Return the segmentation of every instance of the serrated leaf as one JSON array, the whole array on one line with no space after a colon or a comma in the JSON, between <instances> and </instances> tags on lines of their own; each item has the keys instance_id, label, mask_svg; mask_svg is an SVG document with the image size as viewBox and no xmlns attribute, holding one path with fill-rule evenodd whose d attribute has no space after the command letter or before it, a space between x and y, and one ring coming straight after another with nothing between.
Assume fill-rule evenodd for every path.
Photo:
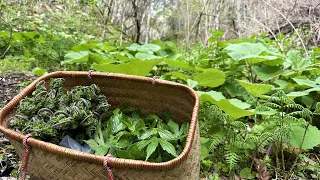
<instances>
[{"instance_id":1,"label":"serrated leaf","mask_svg":"<svg viewBox=\"0 0 320 180\"><path fill-rule=\"evenodd\" d=\"M136 143L135 142L136 147L140 150L144 148L149 144L152 142L149 140L143 140L141 141L140 141Z\"/></svg>"},{"instance_id":2,"label":"serrated leaf","mask_svg":"<svg viewBox=\"0 0 320 180\"><path fill-rule=\"evenodd\" d=\"M100 156L104 156L109 152L110 146L106 145L100 145L98 149L95 150L95 154Z\"/></svg>"},{"instance_id":3,"label":"serrated leaf","mask_svg":"<svg viewBox=\"0 0 320 180\"><path fill-rule=\"evenodd\" d=\"M158 139L154 138L155 139L151 139L151 143L147 146L147 150L145 151L147 151L147 155L145 160L148 160L149 158L155 151L158 146L159 142L158 144Z\"/></svg>"},{"instance_id":4,"label":"serrated leaf","mask_svg":"<svg viewBox=\"0 0 320 180\"><path fill-rule=\"evenodd\" d=\"M224 84L225 80L225 75L222 71L218 69L213 69L214 68L210 69L206 69L203 73L201 73L194 77L194 80L198 82L200 86L217 87L223 84Z\"/></svg>"},{"instance_id":5,"label":"serrated leaf","mask_svg":"<svg viewBox=\"0 0 320 180\"><path fill-rule=\"evenodd\" d=\"M149 130L143 133L140 137L140 139L145 140L143 139L147 139L153 135L157 134L158 132L157 133L156 129L151 129L153 130Z\"/></svg>"},{"instance_id":6,"label":"serrated leaf","mask_svg":"<svg viewBox=\"0 0 320 180\"><path fill-rule=\"evenodd\" d=\"M273 87L272 85L262 84L255 84L247 82L241 80L237 80L247 91L253 95L253 96L258 97L261 95L268 93Z\"/></svg>"},{"instance_id":7,"label":"serrated leaf","mask_svg":"<svg viewBox=\"0 0 320 180\"><path fill-rule=\"evenodd\" d=\"M176 157L178 156L174 147L171 143L163 139L158 139L161 146L163 150L164 150L175 157Z\"/></svg>"},{"instance_id":8,"label":"serrated leaf","mask_svg":"<svg viewBox=\"0 0 320 180\"><path fill-rule=\"evenodd\" d=\"M170 131L162 129L159 129L158 132L161 138L168 140L172 140L176 138L175 137Z\"/></svg>"},{"instance_id":9,"label":"serrated leaf","mask_svg":"<svg viewBox=\"0 0 320 180\"><path fill-rule=\"evenodd\" d=\"M116 114L112 116L111 117L109 121L110 123L111 128L112 126L112 133L114 134L119 132L120 131L125 129L126 127L121 121L122 116L121 112L120 114Z\"/></svg>"},{"instance_id":10,"label":"serrated leaf","mask_svg":"<svg viewBox=\"0 0 320 180\"><path fill-rule=\"evenodd\" d=\"M171 120L170 120L167 125L168 125L169 129L169 130L175 134L179 134L179 125L175 122Z\"/></svg>"},{"instance_id":11,"label":"serrated leaf","mask_svg":"<svg viewBox=\"0 0 320 180\"><path fill-rule=\"evenodd\" d=\"M304 150L311 149L316 146L320 144L320 138L317 137L320 137L320 132L317 127L310 125L309 126L306 132L306 134L305 132L305 128L299 126L295 126L291 127L291 133L290 144L295 147L300 149L301 143L302 145L301 149ZM303 141L303 136L304 138L304 140ZM305 138L304 135L304 133L305 135Z\"/></svg>"},{"instance_id":12,"label":"serrated leaf","mask_svg":"<svg viewBox=\"0 0 320 180\"><path fill-rule=\"evenodd\" d=\"M92 66L92 69L99 71L106 72L120 73L133 75L144 76L148 75L154 66L161 62L163 60L153 60L143 61L136 59L135 59L130 62L116 65L114 64L96 64Z\"/></svg>"},{"instance_id":13,"label":"serrated leaf","mask_svg":"<svg viewBox=\"0 0 320 180\"><path fill-rule=\"evenodd\" d=\"M91 149L94 150L98 149L99 147L98 143L94 140L92 139L88 140L84 140L85 143L88 144Z\"/></svg>"}]
</instances>

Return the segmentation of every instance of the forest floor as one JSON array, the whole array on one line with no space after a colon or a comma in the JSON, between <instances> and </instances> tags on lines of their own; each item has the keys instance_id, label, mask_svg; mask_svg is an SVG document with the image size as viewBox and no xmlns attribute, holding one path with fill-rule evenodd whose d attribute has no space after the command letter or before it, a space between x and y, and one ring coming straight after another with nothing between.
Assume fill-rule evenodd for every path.
<instances>
[{"instance_id":1,"label":"forest floor","mask_svg":"<svg viewBox=\"0 0 320 180\"><path fill-rule=\"evenodd\" d=\"M12 73L4 76L0 76L0 108L1 108L6 104L16 95L21 91L24 86L35 79L37 78L33 75L22 73ZM14 148L10 143L8 139L4 137L2 133L0 133L0 179L3 180L12 180L16 178L8 177L11 173L13 170L17 170L18 166L19 158L17 154L15 152Z\"/></svg>"}]
</instances>

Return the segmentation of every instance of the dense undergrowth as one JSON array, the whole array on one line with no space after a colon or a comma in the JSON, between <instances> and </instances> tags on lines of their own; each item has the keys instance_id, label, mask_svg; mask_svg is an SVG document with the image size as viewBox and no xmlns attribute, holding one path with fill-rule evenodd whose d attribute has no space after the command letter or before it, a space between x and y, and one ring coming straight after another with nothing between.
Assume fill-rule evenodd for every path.
<instances>
[{"instance_id":1,"label":"dense undergrowth","mask_svg":"<svg viewBox=\"0 0 320 180\"><path fill-rule=\"evenodd\" d=\"M320 95L320 47L308 47L306 52L303 47L298 45L297 34L286 35L280 34L273 40L266 38L266 35L255 35L251 37L225 41L220 40L224 33L217 30L211 31L211 36L207 45L195 44L191 46L177 46L178 40L164 42L157 40L152 41L148 44L125 43L120 45L117 41L111 41L100 42L94 33L75 31L67 31L68 27L61 28L57 23L46 24L41 16L30 16L32 20L25 24L16 25L11 23L12 30L0 31L0 70L3 74L16 71L32 72L39 76L47 72L58 70L94 70L104 72L112 72L151 77L155 75L159 78L185 84L197 91L201 101L199 120L201 131L201 176L210 179L226 178L230 179L240 177L244 179L269 179L273 178L286 179L315 179L320 176L320 137ZM30 23L37 24L36 29Z\"/></svg>"}]
</instances>

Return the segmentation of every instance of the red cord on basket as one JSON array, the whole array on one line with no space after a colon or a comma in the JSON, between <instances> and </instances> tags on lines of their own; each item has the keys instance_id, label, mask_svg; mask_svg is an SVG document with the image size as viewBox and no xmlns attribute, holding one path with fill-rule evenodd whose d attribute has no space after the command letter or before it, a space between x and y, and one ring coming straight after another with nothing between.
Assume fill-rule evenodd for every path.
<instances>
[{"instance_id":1,"label":"red cord on basket","mask_svg":"<svg viewBox=\"0 0 320 180\"><path fill-rule=\"evenodd\" d=\"M31 147L31 145L30 147L27 143L28 138L32 137L32 135L31 134L27 134L23 139L23 145L25 149L25 151L23 161L21 165L20 169L22 172L22 174L21 179L24 180L25 180L27 173L27 164L28 160Z\"/></svg>"},{"instance_id":2,"label":"red cord on basket","mask_svg":"<svg viewBox=\"0 0 320 180\"><path fill-rule=\"evenodd\" d=\"M109 180L114 180L112 172L109 166L108 165L108 161L110 157L113 157L111 156L113 155L109 154L105 157L104 161L103 166L104 164L104 167L107 171L109 178Z\"/></svg>"},{"instance_id":3,"label":"red cord on basket","mask_svg":"<svg viewBox=\"0 0 320 180\"><path fill-rule=\"evenodd\" d=\"M88 73L88 77L91 81L92 80L91 75L92 72L94 72L94 70L89 70Z\"/></svg>"},{"instance_id":4,"label":"red cord on basket","mask_svg":"<svg viewBox=\"0 0 320 180\"><path fill-rule=\"evenodd\" d=\"M157 78L158 79L157 75L156 77L155 75L152 79L152 85L155 86L155 82Z\"/></svg>"}]
</instances>

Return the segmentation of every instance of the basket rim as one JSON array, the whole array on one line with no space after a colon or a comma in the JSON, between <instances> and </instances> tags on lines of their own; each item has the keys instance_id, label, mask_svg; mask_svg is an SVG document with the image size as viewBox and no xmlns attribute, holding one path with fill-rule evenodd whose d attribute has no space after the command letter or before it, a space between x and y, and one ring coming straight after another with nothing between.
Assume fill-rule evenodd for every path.
<instances>
[{"instance_id":1,"label":"basket rim","mask_svg":"<svg viewBox=\"0 0 320 180\"><path fill-rule=\"evenodd\" d=\"M155 80L156 86L159 85L169 86L182 89L186 91L195 99L195 103L193 107L193 110L185 146L180 155L169 161L157 163L138 160L127 159L112 157L108 160L108 164L110 167L121 168L150 169L159 170L172 168L182 163L187 157L191 149L195 134L198 119L199 97L195 91L187 86L179 83L145 77L115 73L90 72L92 78L104 76L133 81L138 81L144 83L148 83L152 84ZM5 117L18 105L19 101L34 90L38 82L52 78L75 77L87 77L89 72L80 71L56 71L40 77L30 84L10 101L4 108L0 110L0 132L6 135L9 139L18 141L22 143L23 139L26 136L18 132L7 128L2 125L4 125ZM92 154L86 153L71 149L33 138L29 138L28 143L29 145L60 156L67 157L78 160L90 162L102 165L105 158L104 156L99 156Z\"/></svg>"}]
</instances>

